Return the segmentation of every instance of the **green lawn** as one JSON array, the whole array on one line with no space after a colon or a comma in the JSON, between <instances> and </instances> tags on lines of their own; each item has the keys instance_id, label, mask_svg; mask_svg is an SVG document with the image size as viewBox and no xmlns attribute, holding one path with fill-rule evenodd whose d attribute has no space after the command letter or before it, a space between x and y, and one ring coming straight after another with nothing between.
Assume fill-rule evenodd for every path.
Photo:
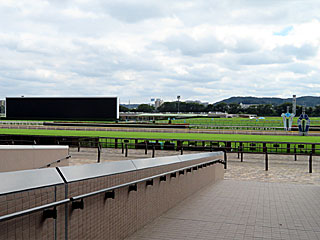
<instances>
[{"instance_id":1,"label":"green lawn","mask_svg":"<svg viewBox=\"0 0 320 240\"><path fill-rule=\"evenodd\" d=\"M267 117L264 119L259 119L237 118L196 118L182 119L178 119L172 120L173 125L174 124L183 124L198 125L221 126L254 126L277 127L283 127L283 121L281 117ZM311 126L314 125L320 125L320 118L318 117L313 117L309 119L312 121L310 122ZM298 117L293 118L293 125L297 125L297 121ZM168 120L162 120L156 122L160 123L168 123Z\"/></svg>"},{"instance_id":2,"label":"green lawn","mask_svg":"<svg viewBox=\"0 0 320 240\"><path fill-rule=\"evenodd\" d=\"M107 137L130 138L143 138L166 139L182 139L199 140L222 141L258 141L281 142L295 142L316 143L320 143L320 137L312 136L281 136L259 135L249 135L227 134L209 134L187 133L169 133L147 132L129 132L107 131L82 131L60 130L44 130L22 129L0 129L0 134L28 135L34 135L57 136L72 136L95 137Z\"/></svg>"}]
</instances>

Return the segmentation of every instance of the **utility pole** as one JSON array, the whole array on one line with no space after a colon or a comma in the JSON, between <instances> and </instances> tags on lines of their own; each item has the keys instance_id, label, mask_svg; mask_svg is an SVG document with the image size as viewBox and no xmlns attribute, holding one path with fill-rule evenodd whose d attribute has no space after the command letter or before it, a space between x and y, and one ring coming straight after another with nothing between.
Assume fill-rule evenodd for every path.
<instances>
[{"instance_id":1,"label":"utility pole","mask_svg":"<svg viewBox=\"0 0 320 240\"><path fill-rule=\"evenodd\" d=\"M178 114L179 112L179 108L180 100L180 96L178 94L177 98L178 102Z\"/></svg>"},{"instance_id":2,"label":"utility pole","mask_svg":"<svg viewBox=\"0 0 320 240\"><path fill-rule=\"evenodd\" d=\"M292 101L293 108L293 111L292 111L295 116L296 114L296 95L293 95L293 101L292 99L293 103Z\"/></svg>"}]
</instances>

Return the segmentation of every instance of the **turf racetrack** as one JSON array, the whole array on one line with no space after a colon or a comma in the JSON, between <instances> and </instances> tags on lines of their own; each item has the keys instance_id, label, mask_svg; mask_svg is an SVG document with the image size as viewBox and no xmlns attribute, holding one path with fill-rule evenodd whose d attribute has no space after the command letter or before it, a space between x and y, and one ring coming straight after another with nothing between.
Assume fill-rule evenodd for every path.
<instances>
[{"instance_id":1,"label":"turf racetrack","mask_svg":"<svg viewBox=\"0 0 320 240\"><path fill-rule=\"evenodd\" d=\"M0 134L11 135L31 135L54 136L70 136L93 137L101 137L124 138L139 138L162 139L184 139L197 140L220 141L258 141L262 142L266 141L271 142L291 142L314 143L320 143L320 137L316 136L284 136L262 135L252 135L230 134L217 134L195 133L172 133L150 132L137 132L103 131L85 131L63 130L50 130L18 129L0 129Z\"/></svg>"}]
</instances>

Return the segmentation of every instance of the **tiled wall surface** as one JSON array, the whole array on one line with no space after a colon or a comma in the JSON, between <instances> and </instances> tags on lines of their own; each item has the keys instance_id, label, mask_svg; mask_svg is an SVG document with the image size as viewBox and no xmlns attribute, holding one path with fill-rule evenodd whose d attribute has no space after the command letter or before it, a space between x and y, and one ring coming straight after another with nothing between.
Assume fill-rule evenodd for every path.
<instances>
[{"instance_id":1,"label":"tiled wall surface","mask_svg":"<svg viewBox=\"0 0 320 240\"><path fill-rule=\"evenodd\" d=\"M0 239L44 239L58 239L110 239L115 240L124 238L137 230L207 184L223 179L224 171L222 164L218 163L203 168L182 174L176 173L176 177L166 176L166 181L162 181L158 178L154 179L153 186L146 186L146 182L139 183L136 191L129 192L127 187L115 190L115 199L105 199L104 193L84 198L84 209L72 209L70 204L57 206L57 219L44 219L41 211L0 223ZM195 160L187 161L118 174L68 183L67 185L61 185L16 193L0 196L0 216L48 203L120 184L192 165L214 159L202 158Z\"/></svg>"},{"instance_id":2,"label":"tiled wall surface","mask_svg":"<svg viewBox=\"0 0 320 240\"><path fill-rule=\"evenodd\" d=\"M48 219L44 220L43 216L41 211L27 215L9 220L8 221L0 222L0 239L54 239L54 229L55 221L52 219ZM63 184L58 186L47 187L39 189L26 191L4 195L0 196L0 216L9 214L42 205L47 204L59 200L64 199L64 188Z\"/></svg>"}]
</instances>

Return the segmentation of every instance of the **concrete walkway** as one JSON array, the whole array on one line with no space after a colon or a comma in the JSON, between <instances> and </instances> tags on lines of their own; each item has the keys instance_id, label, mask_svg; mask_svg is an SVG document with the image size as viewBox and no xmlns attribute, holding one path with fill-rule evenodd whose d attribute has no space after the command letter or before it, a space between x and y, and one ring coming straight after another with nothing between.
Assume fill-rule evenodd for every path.
<instances>
[{"instance_id":1,"label":"concrete walkway","mask_svg":"<svg viewBox=\"0 0 320 240\"><path fill-rule=\"evenodd\" d=\"M315 185L292 184L280 183L274 183L251 181L223 180L216 184L207 187L203 189L195 195L188 198L166 213L125 240L153 240L157 239L168 240L176 239L187 240L195 239L199 240L220 239L243 239L247 240L254 239L320 239L320 187Z\"/></svg>"},{"instance_id":2,"label":"concrete walkway","mask_svg":"<svg viewBox=\"0 0 320 240\"><path fill-rule=\"evenodd\" d=\"M261 154L244 154L244 161L240 162L235 153L230 153L228 156L228 166L225 172L225 179L266 182L287 183L320 185L320 156L313 156L313 172L309 174L309 156L301 155L297 157L297 161L294 160L294 156L290 155L269 155L269 167L268 171L265 171L265 156Z\"/></svg>"}]
</instances>

